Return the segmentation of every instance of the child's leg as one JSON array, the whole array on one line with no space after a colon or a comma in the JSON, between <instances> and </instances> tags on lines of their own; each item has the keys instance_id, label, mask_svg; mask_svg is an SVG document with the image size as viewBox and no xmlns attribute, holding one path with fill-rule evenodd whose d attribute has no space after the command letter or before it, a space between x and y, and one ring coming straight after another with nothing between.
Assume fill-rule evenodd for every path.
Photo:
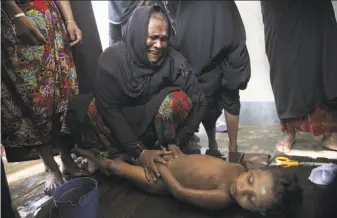
<instances>
[{"instance_id":1,"label":"child's leg","mask_svg":"<svg viewBox=\"0 0 337 218\"><path fill-rule=\"evenodd\" d=\"M131 181L144 190L144 191L155 194L163 194L168 193L166 186L161 179L156 182L150 182L146 179L145 174L143 167L131 165L118 158L111 160L100 157L93 152L89 150L81 149L77 148L72 151L77 155L82 156L92 161L100 167L109 169L113 173L116 175Z\"/></svg>"}]
</instances>

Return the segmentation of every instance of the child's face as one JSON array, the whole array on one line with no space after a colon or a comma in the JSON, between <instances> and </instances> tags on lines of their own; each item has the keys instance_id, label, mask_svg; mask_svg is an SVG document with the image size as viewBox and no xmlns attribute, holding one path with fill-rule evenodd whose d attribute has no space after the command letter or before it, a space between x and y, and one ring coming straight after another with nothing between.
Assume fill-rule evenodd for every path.
<instances>
[{"instance_id":1,"label":"child's face","mask_svg":"<svg viewBox=\"0 0 337 218\"><path fill-rule=\"evenodd\" d=\"M245 209L252 211L261 211L261 208L264 208L272 203L275 197L273 191L273 178L271 173L267 171L263 170L251 170L253 171L246 172L240 175L232 185L230 189L230 193L239 205Z\"/></svg>"}]
</instances>

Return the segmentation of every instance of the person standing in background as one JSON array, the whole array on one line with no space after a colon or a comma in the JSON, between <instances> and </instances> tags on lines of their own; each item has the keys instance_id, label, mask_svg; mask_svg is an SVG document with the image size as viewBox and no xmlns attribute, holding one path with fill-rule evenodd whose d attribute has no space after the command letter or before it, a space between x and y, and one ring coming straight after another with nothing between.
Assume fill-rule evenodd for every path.
<instances>
[{"instance_id":1,"label":"person standing in background","mask_svg":"<svg viewBox=\"0 0 337 218\"><path fill-rule=\"evenodd\" d=\"M229 144L228 148L229 152L233 152L237 151L237 140L240 106L240 101L239 90L246 89L251 73L249 54L246 45L245 29L239 12L234 1L162 1L170 18L175 34L172 46L179 50L187 59L195 72L208 100L209 108L207 115L202 122L205 128L208 138L209 148L205 153L214 156L221 156L216 139L216 132L215 128L217 120L220 116L224 108L228 128Z\"/></svg>"},{"instance_id":2,"label":"person standing in background","mask_svg":"<svg viewBox=\"0 0 337 218\"><path fill-rule=\"evenodd\" d=\"M120 1L113 1L113 0L108 2L108 7L109 27L110 41L109 43L110 45L117 42L121 41L124 30L127 22L130 17L135 9L143 5L150 5L151 1L142 0Z\"/></svg>"},{"instance_id":3,"label":"person standing in background","mask_svg":"<svg viewBox=\"0 0 337 218\"><path fill-rule=\"evenodd\" d=\"M72 55L70 48L82 41L82 33L74 19L69 1L15 0L17 1L2 1L1 28L1 110L1 142L5 147L7 162L16 162L36 159L40 156L48 172L45 183L45 193L51 195L56 187L64 183L64 178L85 175L74 162L70 154L69 147L73 143L65 122L65 118L69 100L78 93L77 77ZM52 148L56 146L60 149L62 165L62 174L53 156ZM64 16L64 23L60 14Z\"/></svg>"},{"instance_id":4,"label":"person standing in background","mask_svg":"<svg viewBox=\"0 0 337 218\"><path fill-rule=\"evenodd\" d=\"M284 136L277 145L277 150L286 153L291 150L295 141L296 131L303 131L312 133L314 136L323 135L322 144L329 149L337 150L337 63L336 59L337 55L337 25L331 1L261 1L265 36L265 46L266 52L270 65L270 78L278 115L281 121L281 128L284 133Z\"/></svg>"},{"instance_id":5,"label":"person standing in background","mask_svg":"<svg viewBox=\"0 0 337 218\"><path fill-rule=\"evenodd\" d=\"M95 88L96 80L96 75L98 67L98 59L102 52L102 46L98 30L94 13L91 1L70 1L70 2L74 17L78 26L81 30L84 36L80 44L71 48L78 77L79 91L81 94L93 92Z\"/></svg>"}]
</instances>

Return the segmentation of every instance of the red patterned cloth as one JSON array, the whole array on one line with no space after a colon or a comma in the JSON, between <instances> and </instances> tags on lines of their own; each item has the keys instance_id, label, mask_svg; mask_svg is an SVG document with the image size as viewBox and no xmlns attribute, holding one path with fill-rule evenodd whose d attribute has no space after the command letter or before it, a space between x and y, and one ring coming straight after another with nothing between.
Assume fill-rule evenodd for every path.
<instances>
[{"instance_id":1,"label":"red patterned cloth","mask_svg":"<svg viewBox=\"0 0 337 218\"><path fill-rule=\"evenodd\" d=\"M315 136L321 135L326 132L337 132L337 112L333 112L326 110L328 109L320 108L316 108L316 110L304 117L289 119L285 120L281 120L281 127L282 131L295 128L296 131L310 132L311 133Z\"/></svg>"}]
</instances>

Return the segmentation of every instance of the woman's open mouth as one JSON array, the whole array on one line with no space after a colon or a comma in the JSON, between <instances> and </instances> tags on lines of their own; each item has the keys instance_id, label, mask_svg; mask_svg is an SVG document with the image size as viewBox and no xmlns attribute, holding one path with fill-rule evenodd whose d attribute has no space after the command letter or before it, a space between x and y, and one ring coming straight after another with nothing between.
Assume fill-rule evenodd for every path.
<instances>
[{"instance_id":1,"label":"woman's open mouth","mask_svg":"<svg viewBox=\"0 0 337 218\"><path fill-rule=\"evenodd\" d=\"M151 51L147 51L154 56L159 56L160 54L160 52Z\"/></svg>"}]
</instances>

